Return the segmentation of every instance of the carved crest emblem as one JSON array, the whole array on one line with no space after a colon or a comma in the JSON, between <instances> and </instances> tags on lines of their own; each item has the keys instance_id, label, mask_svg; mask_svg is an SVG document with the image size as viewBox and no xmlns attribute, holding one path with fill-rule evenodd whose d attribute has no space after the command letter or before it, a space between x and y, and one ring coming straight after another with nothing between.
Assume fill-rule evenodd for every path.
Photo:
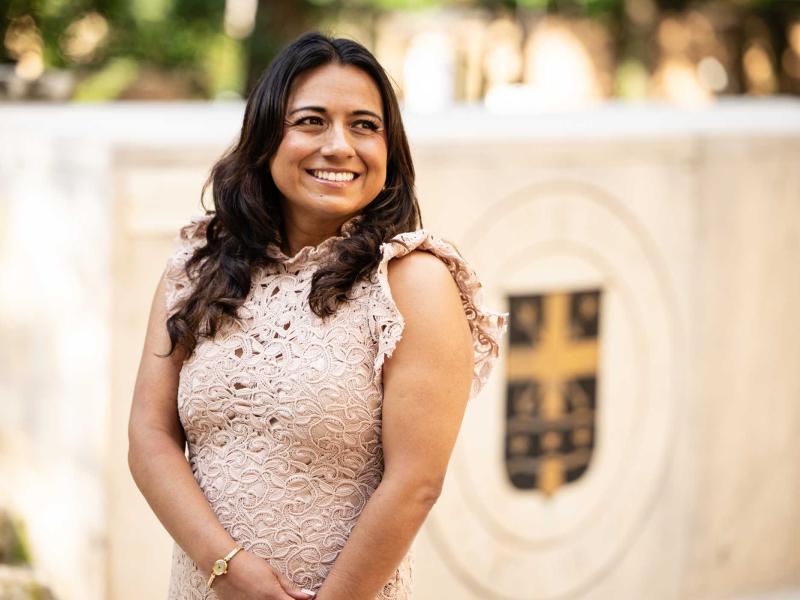
<instances>
[{"instance_id":1,"label":"carved crest emblem","mask_svg":"<svg viewBox=\"0 0 800 600\"><path fill-rule=\"evenodd\" d=\"M586 471L590 463L595 441L596 427L599 333L601 294L599 290L509 296L510 314L507 361L505 458L507 473L512 485L521 490L537 490L550 497L561 487L579 479Z\"/></svg>"}]
</instances>

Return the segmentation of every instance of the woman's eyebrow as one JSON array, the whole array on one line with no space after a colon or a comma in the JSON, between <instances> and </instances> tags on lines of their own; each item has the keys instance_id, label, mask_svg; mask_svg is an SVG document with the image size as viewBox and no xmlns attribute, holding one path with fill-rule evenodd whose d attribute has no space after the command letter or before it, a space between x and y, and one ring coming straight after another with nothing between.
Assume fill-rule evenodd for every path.
<instances>
[{"instance_id":1,"label":"woman's eyebrow","mask_svg":"<svg viewBox=\"0 0 800 600\"><path fill-rule=\"evenodd\" d=\"M325 114L327 112L325 108L320 106L304 106L291 110L288 114L290 115L303 110L308 110L318 112ZM381 121L382 121L382 118L374 112L364 109L355 110L350 113L353 115L369 115L374 117Z\"/></svg>"}]
</instances>

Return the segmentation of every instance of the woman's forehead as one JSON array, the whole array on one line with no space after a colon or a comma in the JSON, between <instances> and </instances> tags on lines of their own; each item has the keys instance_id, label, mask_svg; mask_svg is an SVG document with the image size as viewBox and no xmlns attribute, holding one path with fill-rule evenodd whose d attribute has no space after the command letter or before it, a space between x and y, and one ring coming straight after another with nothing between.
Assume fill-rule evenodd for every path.
<instances>
[{"instance_id":1,"label":"woman's forehead","mask_svg":"<svg viewBox=\"0 0 800 600\"><path fill-rule=\"evenodd\" d=\"M303 106L320 106L328 109L345 108L349 111L365 109L381 114L382 100L379 88L366 72L354 66L332 63L315 68L298 75L293 82L288 101L288 109L292 110Z\"/></svg>"}]
</instances>

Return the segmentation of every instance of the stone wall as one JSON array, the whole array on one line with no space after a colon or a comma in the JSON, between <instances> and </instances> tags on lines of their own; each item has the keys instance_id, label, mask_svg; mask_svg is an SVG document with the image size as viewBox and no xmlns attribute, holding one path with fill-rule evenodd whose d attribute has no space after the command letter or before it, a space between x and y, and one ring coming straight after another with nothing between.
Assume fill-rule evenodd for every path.
<instances>
[{"instance_id":1,"label":"stone wall","mask_svg":"<svg viewBox=\"0 0 800 600\"><path fill-rule=\"evenodd\" d=\"M503 463L508 351L480 398L469 407L442 496L415 544L417 597L473 599L646 598L655 600L723 598L800 584L800 391L800 316L794 308L800 303L800 162L800 103L787 101L727 103L693 113L651 105L549 115L487 114L474 107L426 116L405 115L416 165L425 227L455 242L481 276L487 305L504 310L510 296L600 289L603 295L596 375L597 410L592 464L582 477L550 494L516 489L506 480ZM7 107L0 111L0 272L1 380L5 418L0 424L0 479L0 503L20 510L30 525L34 559L60 598L121 600L164 597L172 543L131 481L126 464L126 424L149 304L177 228L200 211L199 190L212 163L237 134L242 105L121 105L102 107Z\"/></svg>"}]
</instances>

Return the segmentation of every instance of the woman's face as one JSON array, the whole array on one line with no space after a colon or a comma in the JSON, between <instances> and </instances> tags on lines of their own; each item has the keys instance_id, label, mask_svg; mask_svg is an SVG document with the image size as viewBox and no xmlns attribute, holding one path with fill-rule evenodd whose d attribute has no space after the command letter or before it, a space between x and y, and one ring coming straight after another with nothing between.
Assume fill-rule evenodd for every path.
<instances>
[{"instance_id":1,"label":"woman's face","mask_svg":"<svg viewBox=\"0 0 800 600\"><path fill-rule=\"evenodd\" d=\"M281 143L270 161L270 169L274 182L284 198L283 207L285 217L296 226L302 223L313 224L310 228L336 228L347 219L358 213L377 196L386 180L387 148L380 91L369 76L357 67L330 63L304 72L294 79L287 104L285 129Z\"/></svg>"}]
</instances>

